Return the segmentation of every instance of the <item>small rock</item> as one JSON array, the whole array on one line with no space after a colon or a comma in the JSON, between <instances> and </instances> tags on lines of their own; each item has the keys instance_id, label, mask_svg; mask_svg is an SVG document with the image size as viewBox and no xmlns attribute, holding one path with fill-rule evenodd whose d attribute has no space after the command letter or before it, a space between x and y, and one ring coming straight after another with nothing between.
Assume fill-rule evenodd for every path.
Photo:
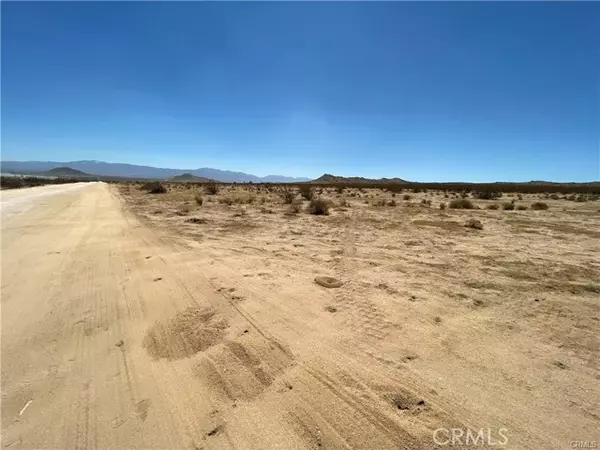
<instances>
[{"instance_id":1,"label":"small rock","mask_svg":"<svg viewBox=\"0 0 600 450\"><path fill-rule=\"evenodd\" d=\"M567 365L564 363L560 361L553 361L552 364L561 369L567 369Z\"/></svg>"},{"instance_id":2,"label":"small rock","mask_svg":"<svg viewBox=\"0 0 600 450\"><path fill-rule=\"evenodd\" d=\"M317 276L314 281L318 284L324 287L329 288L338 288L342 286L343 284L341 281L335 278L327 276Z\"/></svg>"},{"instance_id":3,"label":"small rock","mask_svg":"<svg viewBox=\"0 0 600 450\"><path fill-rule=\"evenodd\" d=\"M115 346L120 347L122 347L124 345L124 341L123 340L119 340L115 345Z\"/></svg>"}]
</instances>

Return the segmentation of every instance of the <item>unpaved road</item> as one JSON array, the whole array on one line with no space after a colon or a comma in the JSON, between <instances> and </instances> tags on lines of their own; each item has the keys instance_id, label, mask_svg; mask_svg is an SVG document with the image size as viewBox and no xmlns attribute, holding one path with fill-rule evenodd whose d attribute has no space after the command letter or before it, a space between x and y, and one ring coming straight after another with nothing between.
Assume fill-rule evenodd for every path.
<instances>
[{"instance_id":1,"label":"unpaved road","mask_svg":"<svg viewBox=\"0 0 600 450\"><path fill-rule=\"evenodd\" d=\"M322 309L331 293L308 280L294 281L295 290L269 290L236 269L145 225L126 210L118 193L105 184L94 183L27 200L28 208L13 209L2 221L2 448L77 449L192 449L393 448L416 449L438 448L432 437L437 428L489 428L496 443L500 427L511 437L505 448L569 448L570 440L594 440L599 417L593 411L599 388L588 373L571 371L534 364L529 369L546 377L533 387L518 380L527 368L516 366L548 350L532 342L484 342L470 334L439 351L432 342L401 342L398 326L386 315L386 304L378 305L357 294L345 299L342 289L336 295L360 313L360 320L343 323ZM349 231L342 253L351 258L355 252ZM495 349L487 359L475 353L484 346ZM576 402L565 409L570 394ZM547 380L564 387L554 390ZM408 334L420 336L418 327Z\"/></svg>"}]
</instances>

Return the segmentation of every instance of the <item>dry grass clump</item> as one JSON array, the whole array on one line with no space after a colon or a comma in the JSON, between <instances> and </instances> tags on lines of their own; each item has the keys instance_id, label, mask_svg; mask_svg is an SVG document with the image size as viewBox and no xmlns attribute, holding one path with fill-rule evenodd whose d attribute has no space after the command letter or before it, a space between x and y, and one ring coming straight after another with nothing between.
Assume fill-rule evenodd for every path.
<instances>
[{"instance_id":1,"label":"dry grass clump","mask_svg":"<svg viewBox=\"0 0 600 450\"><path fill-rule=\"evenodd\" d=\"M502 193L501 192L493 191L478 191L472 193L473 197L479 199L491 200L496 199L502 197Z\"/></svg>"},{"instance_id":2,"label":"dry grass clump","mask_svg":"<svg viewBox=\"0 0 600 450\"><path fill-rule=\"evenodd\" d=\"M505 210L513 210L515 209L515 205L514 201L510 202L504 202L502 205L502 209Z\"/></svg>"},{"instance_id":3,"label":"dry grass clump","mask_svg":"<svg viewBox=\"0 0 600 450\"><path fill-rule=\"evenodd\" d=\"M446 208L446 203L442 203L444 202L440 203L439 207L441 210L445 210Z\"/></svg>"},{"instance_id":4,"label":"dry grass clump","mask_svg":"<svg viewBox=\"0 0 600 450\"><path fill-rule=\"evenodd\" d=\"M235 195L223 196L218 199L219 203L224 204L230 205L235 204L251 204L255 202L256 198L253 194L241 193Z\"/></svg>"},{"instance_id":5,"label":"dry grass clump","mask_svg":"<svg viewBox=\"0 0 600 450\"><path fill-rule=\"evenodd\" d=\"M408 194L404 194L403 196L403 200L405 201L409 201L411 199L411 195Z\"/></svg>"},{"instance_id":6,"label":"dry grass clump","mask_svg":"<svg viewBox=\"0 0 600 450\"><path fill-rule=\"evenodd\" d=\"M302 203L300 202L293 202L293 203L289 205L288 209L286 210L285 215L294 215L298 214L301 210L302 206Z\"/></svg>"},{"instance_id":7,"label":"dry grass clump","mask_svg":"<svg viewBox=\"0 0 600 450\"><path fill-rule=\"evenodd\" d=\"M196 194L194 198L197 204L201 206L203 203L203 198L200 194Z\"/></svg>"},{"instance_id":8,"label":"dry grass clump","mask_svg":"<svg viewBox=\"0 0 600 450\"><path fill-rule=\"evenodd\" d=\"M156 181L155 182L151 182L145 183L139 188L142 190L146 190L148 193L153 194L158 194L167 193L167 188L163 183Z\"/></svg>"},{"instance_id":9,"label":"dry grass clump","mask_svg":"<svg viewBox=\"0 0 600 450\"><path fill-rule=\"evenodd\" d=\"M206 194L210 195L214 195L218 194L219 191L219 187L217 183L215 182L208 182L204 187Z\"/></svg>"},{"instance_id":10,"label":"dry grass clump","mask_svg":"<svg viewBox=\"0 0 600 450\"><path fill-rule=\"evenodd\" d=\"M515 208L518 210L522 211L527 210L527 207L524 205L519 205Z\"/></svg>"},{"instance_id":11,"label":"dry grass clump","mask_svg":"<svg viewBox=\"0 0 600 450\"><path fill-rule=\"evenodd\" d=\"M284 204L292 204L295 198L296 194L296 192L291 188L287 186L284 186L279 189L278 193L282 200L283 200Z\"/></svg>"},{"instance_id":12,"label":"dry grass clump","mask_svg":"<svg viewBox=\"0 0 600 450\"><path fill-rule=\"evenodd\" d=\"M501 206L495 203L493 204L488 204L486 207L486 209L491 210L498 210L500 207Z\"/></svg>"},{"instance_id":13,"label":"dry grass clump","mask_svg":"<svg viewBox=\"0 0 600 450\"><path fill-rule=\"evenodd\" d=\"M312 198L308 207L308 213L316 215L329 215L330 204L327 200L320 198L316 197Z\"/></svg>"},{"instance_id":14,"label":"dry grass clump","mask_svg":"<svg viewBox=\"0 0 600 450\"><path fill-rule=\"evenodd\" d=\"M311 185L307 184L303 184L299 186L299 191L302 197L307 200L312 200L314 196L314 191Z\"/></svg>"},{"instance_id":15,"label":"dry grass clump","mask_svg":"<svg viewBox=\"0 0 600 450\"><path fill-rule=\"evenodd\" d=\"M469 218L465 223L464 226L468 228L476 229L481 230L483 229L483 224L478 220L473 218Z\"/></svg>"},{"instance_id":16,"label":"dry grass clump","mask_svg":"<svg viewBox=\"0 0 600 450\"><path fill-rule=\"evenodd\" d=\"M542 202L536 202L531 205L531 209L534 210L546 210L548 209L548 205L546 203Z\"/></svg>"},{"instance_id":17,"label":"dry grass clump","mask_svg":"<svg viewBox=\"0 0 600 450\"><path fill-rule=\"evenodd\" d=\"M474 207L473 203L469 200L465 198L461 198L463 199L455 199L451 201L450 200L449 207L451 209L474 209Z\"/></svg>"}]
</instances>

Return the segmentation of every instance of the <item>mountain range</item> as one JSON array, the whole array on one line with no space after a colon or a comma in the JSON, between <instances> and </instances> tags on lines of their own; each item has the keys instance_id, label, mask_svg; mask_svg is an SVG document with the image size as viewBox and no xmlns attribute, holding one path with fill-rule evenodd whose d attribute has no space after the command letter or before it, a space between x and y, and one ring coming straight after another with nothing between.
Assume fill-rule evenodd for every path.
<instances>
[{"instance_id":1,"label":"mountain range","mask_svg":"<svg viewBox=\"0 0 600 450\"><path fill-rule=\"evenodd\" d=\"M372 179L361 177L346 177L338 176L327 173L316 179L312 181L315 183L371 183L369 184L378 183L408 183L408 181L398 178L388 178Z\"/></svg>"},{"instance_id":2,"label":"mountain range","mask_svg":"<svg viewBox=\"0 0 600 450\"><path fill-rule=\"evenodd\" d=\"M45 172L60 167L67 167L90 175L140 179L165 179L185 174L225 182L293 182L310 181L310 178L299 178L276 175L269 175L261 177L246 173L208 168L199 168L194 170L186 169L156 168L157 167L87 160L80 161L61 162L49 161L0 161L0 172L31 174Z\"/></svg>"}]
</instances>

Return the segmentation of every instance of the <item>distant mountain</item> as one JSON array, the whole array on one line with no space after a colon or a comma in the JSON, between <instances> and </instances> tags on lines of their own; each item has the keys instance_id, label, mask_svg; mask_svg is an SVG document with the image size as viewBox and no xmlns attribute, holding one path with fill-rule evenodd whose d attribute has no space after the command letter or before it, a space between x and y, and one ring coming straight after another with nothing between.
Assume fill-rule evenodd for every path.
<instances>
[{"instance_id":1,"label":"distant mountain","mask_svg":"<svg viewBox=\"0 0 600 450\"><path fill-rule=\"evenodd\" d=\"M264 177L238 172L208 168L201 168L193 170L187 169L175 169L117 163L111 163L87 160L89 161L56 162L52 161L0 161L0 171L11 173L34 173L45 172L55 168L66 166L93 175L111 177L146 179L165 179L187 173L196 176L224 182L290 182L309 181L309 178L297 178L274 175Z\"/></svg>"},{"instance_id":2,"label":"distant mountain","mask_svg":"<svg viewBox=\"0 0 600 450\"><path fill-rule=\"evenodd\" d=\"M69 177L91 177L91 175L81 171L67 167L57 167L47 171L42 173L42 174L46 176Z\"/></svg>"},{"instance_id":3,"label":"distant mountain","mask_svg":"<svg viewBox=\"0 0 600 450\"><path fill-rule=\"evenodd\" d=\"M329 174L325 174L311 182L318 183L383 183L408 183L408 181L398 178L389 178L371 179L360 177L347 177L337 176Z\"/></svg>"},{"instance_id":4,"label":"distant mountain","mask_svg":"<svg viewBox=\"0 0 600 450\"><path fill-rule=\"evenodd\" d=\"M172 177L168 179L169 181L178 182L194 182L199 183L214 182L215 180L210 179L193 175L189 173L186 173Z\"/></svg>"}]
</instances>

